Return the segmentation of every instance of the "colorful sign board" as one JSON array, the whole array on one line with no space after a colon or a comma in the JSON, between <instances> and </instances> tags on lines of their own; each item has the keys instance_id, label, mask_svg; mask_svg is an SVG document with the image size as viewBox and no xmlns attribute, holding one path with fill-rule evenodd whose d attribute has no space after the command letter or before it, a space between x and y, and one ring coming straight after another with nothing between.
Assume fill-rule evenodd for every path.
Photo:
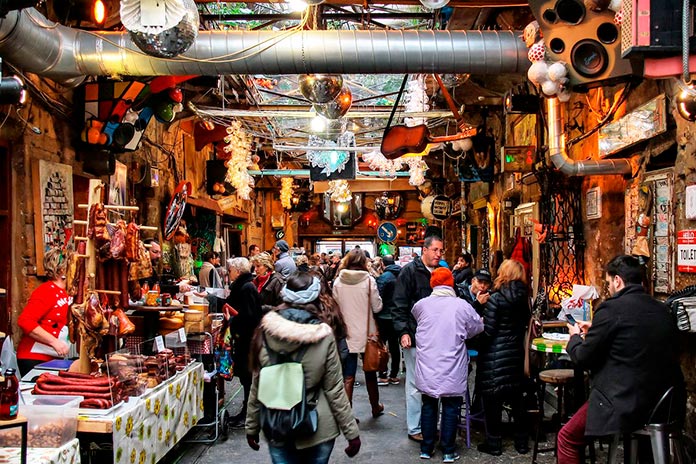
<instances>
[{"instance_id":1,"label":"colorful sign board","mask_svg":"<svg viewBox=\"0 0 696 464\"><path fill-rule=\"evenodd\" d=\"M683 230L677 232L677 269L679 272L692 273L696 273L696 230Z\"/></svg>"}]
</instances>

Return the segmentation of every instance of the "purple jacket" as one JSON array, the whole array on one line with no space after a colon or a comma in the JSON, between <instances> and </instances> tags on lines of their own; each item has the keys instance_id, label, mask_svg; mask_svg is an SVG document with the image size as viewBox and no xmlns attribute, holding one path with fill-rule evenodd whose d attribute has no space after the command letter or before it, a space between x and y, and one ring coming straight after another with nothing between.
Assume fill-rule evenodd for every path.
<instances>
[{"instance_id":1,"label":"purple jacket","mask_svg":"<svg viewBox=\"0 0 696 464\"><path fill-rule=\"evenodd\" d=\"M429 297L420 300L413 306L412 313L417 322L415 379L418 390L427 395L435 398L455 396L462 396L466 393L469 361L465 340L482 332L484 327L482 320L469 303L457 297L453 288L446 286L436 286Z\"/></svg>"}]
</instances>

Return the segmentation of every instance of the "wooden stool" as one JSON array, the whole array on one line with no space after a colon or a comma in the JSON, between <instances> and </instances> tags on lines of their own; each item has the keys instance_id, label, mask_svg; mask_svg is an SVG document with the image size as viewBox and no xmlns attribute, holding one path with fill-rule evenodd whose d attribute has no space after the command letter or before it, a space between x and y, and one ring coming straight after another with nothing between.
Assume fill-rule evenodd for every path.
<instances>
[{"instance_id":1,"label":"wooden stool","mask_svg":"<svg viewBox=\"0 0 696 464\"><path fill-rule=\"evenodd\" d=\"M537 454L551 451L556 452L556 444L551 448L539 449L539 441L544 415L544 395L547 384L555 386L558 390L558 400L557 404L558 416L558 423L554 433L557 434L564 420L566 411L563 405L565 385L573 383L574 377L574 369L550 369L539 372L538 377L541 384L539 394L539 416L536 427L533 450L532 460L532 464L536 464Z\"/></svg>"}]
</instances>

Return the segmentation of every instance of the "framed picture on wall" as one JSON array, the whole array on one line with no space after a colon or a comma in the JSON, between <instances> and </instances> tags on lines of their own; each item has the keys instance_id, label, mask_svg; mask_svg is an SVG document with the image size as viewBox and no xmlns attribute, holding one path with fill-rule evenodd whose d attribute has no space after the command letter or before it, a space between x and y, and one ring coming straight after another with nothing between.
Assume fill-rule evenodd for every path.
<instances>
[{"instance_id":1,"label":"framed picture on wall","mask_svg":"<svg viewBox=\"0 0 696 464\"><path fill-rule=\"evenodd\" d=\"M601 218L602 214L601 189L599 187L595 187L588 190L586 194L586 219L597 219Z\"/></svg>"},{"instance_id":2,"label":"framed picture on wall","mask_svg":"<svg viewBox=\"0 0 696 464\"><path fill-rule=\"evenodd\" d=\"M44 275L43 259L45 252L54 247L64 247L73 235L73 222L74 216L72 166L40 160L33 165L32 187L34 206L34 225L37 275Z\"/></svg>"},{"instance_id":3,"label":"framed picture on wall","mask_svg":"<svg viewBox=\"0 0 696 464\"><path fill-rule=\"evenodd\" d=\"M110 177L108 195L108 205L124 206L126 205L127 181L127 165L116 160L115 171ZM108 211L111 222L115 222L119 219L123 219L125 211L115 210Z\"/></svg>"}]
</instances>

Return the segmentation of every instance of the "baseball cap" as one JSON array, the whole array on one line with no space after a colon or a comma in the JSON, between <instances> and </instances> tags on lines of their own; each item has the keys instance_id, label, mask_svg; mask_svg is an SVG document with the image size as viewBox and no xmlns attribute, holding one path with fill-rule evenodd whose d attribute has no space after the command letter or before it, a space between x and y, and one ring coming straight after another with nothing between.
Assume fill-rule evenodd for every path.
<instances>
[{"instance_id":1,"label":"baseball cap","mask_svg":"<svg viewBox=\"0 0 696 464\"><path fill-rule=\"evenodd\" d=\"M482 269L477 270L473 276L473 278L476 278L477 280L489 282L489 283L492 281L491 274L487 269L484 268L480 268Z\"/></svg>"}]
</instances>

